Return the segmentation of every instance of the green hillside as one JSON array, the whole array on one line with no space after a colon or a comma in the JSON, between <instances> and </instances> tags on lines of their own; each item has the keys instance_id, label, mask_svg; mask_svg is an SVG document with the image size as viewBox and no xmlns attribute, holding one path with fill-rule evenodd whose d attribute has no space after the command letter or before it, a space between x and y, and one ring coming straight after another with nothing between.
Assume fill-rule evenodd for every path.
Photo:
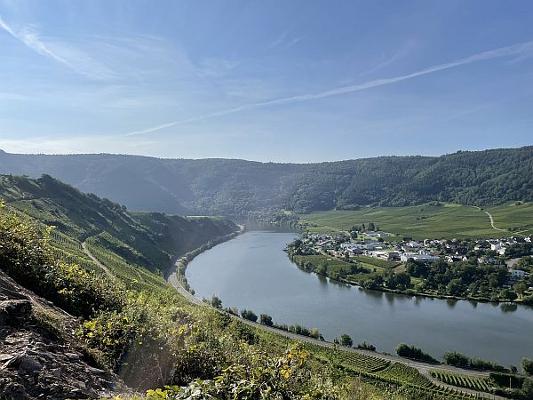
<instances>
[{"instance_id":1,"label":"green hillside","mask_svg":"<svg viewBox=\"0 0 533 400\"><path fill-rule=\"evenodd\" d=\"M12 176L0 176L0 196L12 210L48 226L53 226L50 245L57 254L71 262L76 262L87 269L103 272L87 255L83 248L83 244L99 261L110 269L111 273L131 285L141 285L162 282L161 274L168 268L171 258L196 248L209 241L225 235L238 229L236 225L228 220L220 218L187 218L156 213L130 213L122 206L91 194L85 194L47 175L37 179Z\"/></svg>"},{"instance_id":2,"label":"green hillside","mask_svg":"<svg viewBox=\"0 0 533 400\"><path fill-rule=\"evenodd\" d=\"M135 156L96 154L98 155L22 155L0 152L0 173L5 173L38 177L45 172L84 191L95 193L126 205L132 209L198 215L220 215L243 216L255 215L281 209L303 212L337 209L349 209L359 206L404 206L436 201L483 206L502 204L511 201L533 201L532 171L533 167L533 146L522 148L459 152L438 157L407 156L403 157L394 156L311 164L278 164L226 159L163 159Z\"/></svg>"}]
</instances>

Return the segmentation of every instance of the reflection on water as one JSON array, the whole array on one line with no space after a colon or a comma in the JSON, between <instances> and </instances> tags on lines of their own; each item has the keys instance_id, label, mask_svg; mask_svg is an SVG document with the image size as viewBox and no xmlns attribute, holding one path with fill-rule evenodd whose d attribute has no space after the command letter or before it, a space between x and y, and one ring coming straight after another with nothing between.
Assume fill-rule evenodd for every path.
<instances>
[{"instance_id":1,"label":"reflection on water","mask_svg":"<svg viewBox=\"0 0 533 400\"><path fill-rule=\"evenodd\" d=\"M518 364L523 356L533 357L533 310L522 306L479 303L468 301L446 300L371 291L330 281L326 278L302 271L291 263L283 249L295 237L295 233L263 232L251 231L239 236L200 255L191 262L187 270L187 278L199 297L209 298L213 295L220 297L225 306L252 309L256 314L263 313L271 315L275 322L283 324L298 324L311 328L316 327L329 340L343 333L350 334L356 343L366 341L377 346L378 350L392 353L397 345L402 342L416 345L439 358L447 351L456 350L472 356L493 360L505 364Z\"/></svg>"},{"instance_id":2,"label":"reflection on water","mask_svg":"<svg viewBox=\"0 0 533 400\"><path fill-rule=\"evenodd\" d=\"M502 303L500 307L501 311L505 313L513 312L517 311L518 307L517 304L513 303Z\"/></svg>"}]
</instances>

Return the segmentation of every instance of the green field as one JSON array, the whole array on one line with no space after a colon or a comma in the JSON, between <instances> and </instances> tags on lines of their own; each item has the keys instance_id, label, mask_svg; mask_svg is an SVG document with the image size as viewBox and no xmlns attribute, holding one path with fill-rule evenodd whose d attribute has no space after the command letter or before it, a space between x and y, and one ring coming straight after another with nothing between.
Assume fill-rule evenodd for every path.
<instances>
[{"instance_id":1,"label":"green field","mask_svg":"<svg viewBox=\"0 0 533 400\"><path fill-rule=\"evenodd\" d=\"M349 230L352 226L372 222L378 225L378 229L401 236L409 236L416 239L433 238L483 238L509 236L515 234L527 235L533 233L533 203L513 204L484 208L454 204L430 204L402 207L387 207L363 208L352 211L339 211L335 210L301 215L301 220L310 232L331 232ZM496 229L492 227L486 211L493 216Z\"/></svg>"}]
</instances>

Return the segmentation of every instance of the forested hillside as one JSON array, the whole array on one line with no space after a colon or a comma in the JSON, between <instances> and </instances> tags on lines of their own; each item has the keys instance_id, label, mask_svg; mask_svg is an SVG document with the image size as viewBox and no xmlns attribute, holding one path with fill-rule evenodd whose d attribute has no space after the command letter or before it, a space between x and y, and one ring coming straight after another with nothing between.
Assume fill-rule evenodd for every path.
<instances>
[{"instance_id":1,"label":"forested hillside","mask_svg":"<svg viewBox=\"0 0 533 400\"><path fill-rule=\"evenodd\" d=\"M95 193L126 205L133 210L161 211L174 213L242 216L282 208L302 212L369 205L396 206L422 203L434 200L467 204L486 205L518 200L533 201L533 146L514 149L501 149L473 152L462 152L436 157L382 157L313 164L282 164L220 159L185 160L116 155L32 155L0 154L0 173L25 174L34 177L47 173L73 185L82 191Z\"/></svg>"}]
</instances>

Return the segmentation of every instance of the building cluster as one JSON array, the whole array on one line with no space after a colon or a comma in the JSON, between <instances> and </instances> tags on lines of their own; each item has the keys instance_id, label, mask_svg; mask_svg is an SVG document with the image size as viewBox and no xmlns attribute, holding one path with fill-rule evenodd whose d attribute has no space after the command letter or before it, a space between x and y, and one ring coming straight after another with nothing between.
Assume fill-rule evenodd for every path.
<instances>
[{"instance_id":1,"label":"building cluster","mask_svg":"<svg viewBox=\"0 0 533 400\"><path fill-rule=\"evenodd\" d=\"M509 257L508 250L518 243L531 243L532 237L519 238L515 237L496 239L463 240L459 239L448 239L432 240L428 239L421 241L409 239L389 241L388 238L393 235L381 231L373 232L366 232L354 238L346 234L307 234L303 236L301 250L305 254L326 254L343 259L347 259L362 255L373 257L389 261L405 262L411 259L418 262L429 263L441 260L451 263L476 259L478 264L507 265L512 276L516 278L523 278L529 274L525 271L515 268L513 264L508 262Z\"/></svg>"}]
</instances>

